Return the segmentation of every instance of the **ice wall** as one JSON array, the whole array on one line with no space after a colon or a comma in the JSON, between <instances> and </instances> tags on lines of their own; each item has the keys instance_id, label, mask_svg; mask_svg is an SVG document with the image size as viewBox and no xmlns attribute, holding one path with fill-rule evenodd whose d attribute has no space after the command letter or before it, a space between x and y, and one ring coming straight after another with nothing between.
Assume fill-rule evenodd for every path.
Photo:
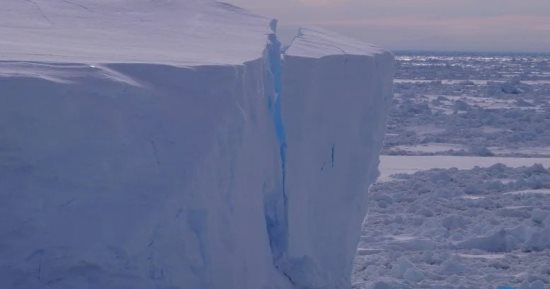
<instances>
[{"instance_id":1,"label":"ice wall","mask_svg":"<svg viewBox=\"0 0 550 289\"><path fill-rule=\"evenodd\" d=\"M80 65L32 65L82 76L68 82L16 76L2 77L0 81L0 256L0 288L9 288L286 288L273 267L264 221L263 194L280 188L279 158L272 124L263 95L263 59L240 66L180 68L164 66L118 64L99 69ZM116 80L103 77L108 70L125 77Z\"/></svg>"},{"instance_id":2,"label":"ice wall","mask_svg":"<svg viewBox=\"0 0 550 289\"><path fill-rule=\"evenodd\" d=\"M282 111L286 134L285 196L287 200L288 246L285 256L279 260L280 267L298 288L349 288L351 271L362 222L366 212L366 194L369 187L375 180L378 174L378 159L385 129L385 121L392 94L393 56L385 51L317 29L302 29L284 55Z\"/></svg>"},{"instance_id":3,"label":"ice wall","mask_svg":"<svg viewBox=\"0 0 550 289\"><path fill-rule=\"evenodd\" d=\"M386 52L315 30L303 30L281 60L280 46L274 33L276 23L232 6L211 1L150 1L146 0L88 1L36 0L32 2L7 0L0 14L0 158L0 288L203 289L349 288L350 268L364 211L365 193L375 175L390 90L392 58Z\"/></svg>"}]
</instances>

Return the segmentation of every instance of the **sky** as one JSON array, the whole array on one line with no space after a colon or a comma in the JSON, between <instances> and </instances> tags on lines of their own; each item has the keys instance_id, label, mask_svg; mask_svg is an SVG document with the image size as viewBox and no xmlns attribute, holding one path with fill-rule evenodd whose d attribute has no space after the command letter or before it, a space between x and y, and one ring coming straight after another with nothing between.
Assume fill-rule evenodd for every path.
<instances>
[{"instance_id":1,"label":"sky","mask_svg":"<svg viewBox=\"0 0 550 289\"><path fill-rule=\"evenodd\" d=\"M318 26L364 40L394 50L419 50L521 52L550 52L550 0L224 0L260 14L279 19L281 30L286 33L298 26Z\"/></svg>"}]
</instances>

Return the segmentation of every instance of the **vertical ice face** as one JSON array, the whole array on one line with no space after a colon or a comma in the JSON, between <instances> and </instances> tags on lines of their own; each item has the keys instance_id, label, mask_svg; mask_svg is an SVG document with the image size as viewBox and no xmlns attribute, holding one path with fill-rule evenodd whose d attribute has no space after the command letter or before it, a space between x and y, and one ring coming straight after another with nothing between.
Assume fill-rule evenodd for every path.
<instances>
[{"instance_id":1,"label":"vertical ice face","mask_svg":"<svg viewBox=\"0 0 550 289\"><path fill-rule=\"evenodd\" d=\"M385 130L386 116L392 95L393 59L392 55L382 50L319 30L302 29L286 52L283 63L282 107L287 147L286 153L285 192L287 197L288 245L286 256L279 264L287 277L299 288L318 288L337 289L350 287L350 276L361 224L365 214L366 192L377 176L378 158Z\"/></svg>"},{"instance_id":2,"label":"vertical ice face","mask_svg":"<svg viewBox=\"0 0 550 289\"><path fill-rule=\"evenodd\" d=\"M175 1L121 0L116 1L52 0L19 1L7 0L0 12L0 170L0 288L187 289L271 289L346 288L349 284L350 267L364 210L366 189L374 181L390 90L392 59L388 53L317 31L303 29L282 60L274 22L229 5L212 1L186 0Z\"/></svg>"},{"instance_id":3,"label":"vertical ice face","mask_svg":"<svg viewBox=\"0 0 550 289\"><path fill-rule=\"evenodd\" d=\"M6 0L0 10L0 144L0 288L21 289L51 288L146 289L244 289L290 288L289 282L274 267L264 208L265 196L276 195L282 190L279 147L268 100L274 87L269 61L263 55L271 33L270 19L256 16L236 7L212 1L184 0L175 1L123 0L112 1ZM278 47L273 47L271 55L278 55Z\"/></svg>"},{"instance_id":4,"label":"vertical ice face","mask_svg":"<svg viewBox=\"0 0 550 289\"><path fill-rule=\"evenodd\" d=\"M217 66L188 68L129 64L112 64L105 68L70 65L32 64L32 73L39 73L42 66L57 73L84 76L68 82L35 78L32 74L0 77L0 288L143 288L285 288L287 281L274 269L264 215L264 196L281 188L278 147L263 91L264 60L259 59L241 66ZM113 75L124 75L116 81L103 77L108 70Z\"/></svg>"}]
</instances>

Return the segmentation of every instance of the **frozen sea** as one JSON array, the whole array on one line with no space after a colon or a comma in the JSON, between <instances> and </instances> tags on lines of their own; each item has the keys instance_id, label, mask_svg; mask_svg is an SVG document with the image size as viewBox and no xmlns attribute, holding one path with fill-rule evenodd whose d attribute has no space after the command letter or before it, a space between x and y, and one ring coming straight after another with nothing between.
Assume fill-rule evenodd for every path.
<instances>
[{"instance_id":1,"label":"frozen sea","mask_svg":"<svg viewBox=\"0 0 550 289\"><path fill-rule=\"evenodd\" d=\"M521 289L550 289L550 78L549 55L487 54L398 53L396 77L394 83L395 96L386 136L386 143L381 159L379 180L370 191L369 213L364 223L353 276L354 288L375 289L391 288L492 289L508 288Z\"/></svg>"}]
</instances>

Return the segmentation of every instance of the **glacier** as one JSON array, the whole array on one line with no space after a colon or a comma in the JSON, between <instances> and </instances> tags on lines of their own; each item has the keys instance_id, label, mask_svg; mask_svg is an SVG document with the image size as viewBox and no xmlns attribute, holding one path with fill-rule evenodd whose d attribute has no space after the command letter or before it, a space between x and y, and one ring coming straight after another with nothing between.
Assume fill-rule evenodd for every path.
<instances>
[{"instance_id":1,"label":"glacier","mask_svg":"<svg viewBox=\"0 0 550 289\"><path fill-rule=\"evenodd\" d=\"M352 264L366 207L366 192L378 175L378 157L382 144L386 117L392 94L393 56L385 50L315 28L303 28L284 52L276 35L277 22L222 2L198 0L121 0L111 1L61 0L4 1L0 14L0 288L243 289L326 289L350 288Z\"/></svg>"}]
</instances>

